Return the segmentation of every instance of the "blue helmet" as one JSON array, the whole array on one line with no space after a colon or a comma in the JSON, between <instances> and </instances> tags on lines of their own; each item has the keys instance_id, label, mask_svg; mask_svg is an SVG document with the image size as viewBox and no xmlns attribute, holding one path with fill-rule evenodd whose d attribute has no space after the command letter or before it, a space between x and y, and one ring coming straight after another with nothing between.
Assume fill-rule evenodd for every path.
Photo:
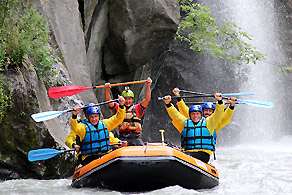
<instances>
[{"instance_id":1,"label":"blue helmet","mask_svg":"<svg viewBox=\"0 0 292 195\"><path fill-rule=\"evenodd\" d=\"M206 108L214 110L216 109L216 105L211 102L205 102L202 107L203 109Z\"/></svg>"},{"instance_id":2,"label":"blue helmet","mask_svg":"<svg viewBox=\"0 0 292 195\"><path fill-rule=\"evenodd\" d=\"M101 113L99 108L96 106L92 106L94 107L89 107L87 110L86 115L87 113L87 116L91 114L100 114Z\"/></svg>"},{"instance_id":3,"label":"blue helmet","mask_svg":"<svg viewBox=\"0 0 292 195\"><path fill-rule=\"evenodd\" d=\"M198 105L194 105L189 108L189 113L199 111L197 112L201 112L201 114L203 114L202 110L202 106Z\"/></svg>"},{"instance_id":4,"label":"blue helmet","mask_svg":"<svg viewBox=\"0 0 292 195\"><path fill-rule=\"evenodd\" d=\"M90 107L95 105L95 103L89 103L84 106L87 108L83 108L84 113L86 118L88 117L87 112L88 108L90 108Z\"/></svg>"}]
</instances>

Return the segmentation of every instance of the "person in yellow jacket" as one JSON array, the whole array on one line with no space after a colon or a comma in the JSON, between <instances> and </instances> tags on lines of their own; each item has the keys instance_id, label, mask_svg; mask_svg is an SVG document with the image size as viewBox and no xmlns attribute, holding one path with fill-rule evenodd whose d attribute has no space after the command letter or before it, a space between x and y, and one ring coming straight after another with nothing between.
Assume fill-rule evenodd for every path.
<instances>
[{"instance_id":1,"label":"person in yellow jacket","mask_svg":"<svg viewBox=\"0 0 292 195\"><path fill-rule=\"evenodd\" d=\"M109 133L120 124L123 122L125 115L125 105L124 107L125 99L121 96L119 96L119 107L116 114L108 119L99 120L100 112L99 108L95 106L88 108L87 111L88 121L83 121L79 124L77 120L77 115L81 112L81 107L75 107L73 113L71 120L71 128L74 132L80 139L80 147L82 163L83 165L87 164L93 160L99 158L108 152L110 148Z\"/></svg>"},{"instance_id":2,"label":"person in yellow jacket","mask_svg":"<svg viewBox=\"0 0 292 195\"><path fill-rule=\"evenodd\" d=\"M80 159L79 159L81 152L79 151L80 147L79 145L80 139L72 129L71 129L68 135L65 140L65 144L71 149L75 149L76 153L77 151L76 157L78 161L77 164L82 160ZM113 144L122 143L122 141L120 139L116 138L112 132L109 133L109 138L110 144ZM83 109L84 113L86 118L88 118L86 112L88 108L87 106L93 106L96 104L92 103L89 103L84 106L87 107ZM126 145L125 143L124 145Z\"/></svg>"},{"instance_id":3,"label":"person in yellow jacket","mask_svg":"<svg viewBox=\"0 0 292 195\"><path fill-rule=\"evenodd\" d=\"M228 100L230 103L230 104L224 112L224 114L221 120L218 125L215 129L216 130L216 134L218 134L219 130L223 129L222 128L230 123L234 112L234 110L236 99L235 97L229 97ZM179 110L180 113L187 117L189 116L189 108L185 103L182 98L177 100L177 106ZM212 115L215 109L206 108L202 107L203 111L203 116L206 118ZM174 94L178 97L180 97L179 90L178 88L174 88L173 91Z\"/></svg>"},{"instance_id":4,"label":"person in yellow jacket","mask_svg":"<svg viewBox=\"0 0 292 195\"><path fill-rule=\"evenodd\" d=\"M214 130L218 125L222 118L224 113L224 105L220 93L216 93L214 96L218 101L216 104L216 109L213 115L207 118L203 117L202 107L198 105L194 105L189 108L189 117L186 117L179 112L173 105L171 102L171 96L165 96L164 99L166 105L166 109L169 115L172 120L172 123L181 134L181 142L182 150L186 153L206 163L208 163L210 156L215 148L215 142L213 138Z\"/></svg>"},{"instance_id":5,"label":"person in yellow jacket","mask_svg":"<svg viewBox=\"0 0 292 195\"><path fill-rule=\"evenodd\" d=\"M77 139L77 136L75 132L71 129L71 130L66 138L65 143L69 148L74 149L75 149L77 153L76 156L77 159L80 160L79 157L81 153L79 150L80 150L80 147L76 141L76 140L81 138L78 137ZM122 141L120 139L116 138L112 132L109 132L109 140L110 144L113 144L122 143Z\"/></svg>"}]
</instances>

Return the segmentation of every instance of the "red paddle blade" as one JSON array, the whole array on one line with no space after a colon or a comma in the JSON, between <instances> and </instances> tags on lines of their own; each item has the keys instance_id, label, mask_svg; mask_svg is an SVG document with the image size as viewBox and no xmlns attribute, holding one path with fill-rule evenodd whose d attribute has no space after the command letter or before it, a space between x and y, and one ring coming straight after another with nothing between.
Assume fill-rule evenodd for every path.
<instances>
[{"instance_id":1,"label":"red paddle blade","mask_svg":"<svg viewBox=\"0 0 292 195\"><path fill-rule=\"evenodd\" d=\"M75 95L88 89L93 89L93 87L86 87L74 85L71 85L67 86L63 86L50 88L48 91L48 94L50 98L57 98L69 96Z\"/></svg>"}]
</instances>

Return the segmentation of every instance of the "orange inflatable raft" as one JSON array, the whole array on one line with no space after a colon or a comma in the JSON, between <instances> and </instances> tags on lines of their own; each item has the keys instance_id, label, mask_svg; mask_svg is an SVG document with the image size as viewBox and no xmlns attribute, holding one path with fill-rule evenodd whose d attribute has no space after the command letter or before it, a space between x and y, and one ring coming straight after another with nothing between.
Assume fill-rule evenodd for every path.
<instances>
[{"instance_id":1,"label":"orange inflatable raft","mask_svg":"<svg viewBox=\"0 0 292 195\"><path fill-rule=\"evenodd\" d=\"M143 146L130 146L117 149L105 155L101 158L93 161L75 171L72 180L72 186L77 188L86 187L102 187L114 190L123 191L145 191L158 189L170 186L178 185L185 188L192 189L198 189L211 188L217 186L219 183L219 178L217 170L212 166L190 156L184 153L179 150L162 143L149 143Z\"/></svg>"}]
</instances>

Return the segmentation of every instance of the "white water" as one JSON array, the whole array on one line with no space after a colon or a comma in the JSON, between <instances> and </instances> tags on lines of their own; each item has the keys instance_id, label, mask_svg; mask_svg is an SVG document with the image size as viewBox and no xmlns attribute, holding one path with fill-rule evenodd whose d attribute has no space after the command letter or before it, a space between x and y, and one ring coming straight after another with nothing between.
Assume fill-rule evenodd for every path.
<instances>
[{"instance_id":1,"label":"white water","mask_svg":"<svg viewBox=\"0 0 292 195\"><path fill-rule=\"evenodd\" d=\"M101 189L75 189L70 186L71 182L71 179L49 180L19 180L7 181L0 183L0 194L15 195L21 194L52 195L60 194L65 195L95 194L96 195L106 194L110 195L123 194L136 194L155 195L174 194L178 195L195 194L225 194L235 194L239 195L252 194L292 194L292 173L291 169L292 151L292 145L291 141L292 137L285 138L286 139L272 145L240 145L228 148L218 148L216 152L217 160L211 160L211 163L216 166L219 173L220 181L220 185L212 189L198 191L185 189L178 186L174 186L149 192L141 193L123 193Z\"/></svg>"},{"instance_id":2,"label":"white water","mask_svg":"<svg viewBox=\"0 0 292 195\"><path fill-rule=\"evenodd\" d=\"M230 15L229 19L236 23L244 31L253 36L253 39L250 43L257 48L258 51L267 54L266 60L258 62L256 65L250 64L250 71L247 82L242 84L241 91L247 91L257 93L254 97L243 98L274 102L275 105L273 109L268 109L249 106L245 106L241 111L241 117L242 121L237 121L241 124L240 141L243 142L258 141L273 141L278 132L280 132L285 129L282 121L283 119L282 113L283 99L285 93L280 80L280 75L276 73L276 68L285 63L286 58L284 54L285 52L279 40L279 32L286 29L279 29L279 23L278 14L275 6L277 5L275 0L224 0L224 5L228 8L223 15L231 14Z\"/></svg>"},{"instance_id":3,"label":"white water","mask_svg":"<svg viewBox=\"0 0 292 195\"><path fill-rule=\"evenodd\" d=\"M276 63L283 64L284 57L280 54L283 48L278 47L277 43L276 18L273 0L227 0L218 2L224 4L225 10L217 11L222 14L231 14L234 21L246 31L253 36L253 44L262 52L268 54L267 60L251 67L250 81L241 87L243 91L254 92L258 93L255 99L270 101L274 101L275 107L273 110L257 108L247 107L247 109L238 106L232 123L236 122L237 126L241 127L239 139L235 142L240 144L239 145L227 148L218 146L216 153L217 159L216 161L211 160L219 172L220 182L219 186L212 189L195 191L182 188L178 186L174 186L150 192L130 194L145 194L149 195L160 194L175 194L179 195L192 194L244 194L292 194L292 173L291 169L292 153L292 137L280 138L275 139L273 135L277 132L281 132L285 127L281 126L281 105L277 104L276 98L281 92L274 70L270 65ZM0 194L62 194L66 195L83 194L106 194L113 195L126 193L115 192L103 189L74 189L70 187L71 179L61 179L59 180L21 180L7 181L0 183ZM257 140L266 141L256 144ZM237 120L243 117L243 121ZM228 133L223 130L222 134Z\"/></svg>"}]
</instances>

